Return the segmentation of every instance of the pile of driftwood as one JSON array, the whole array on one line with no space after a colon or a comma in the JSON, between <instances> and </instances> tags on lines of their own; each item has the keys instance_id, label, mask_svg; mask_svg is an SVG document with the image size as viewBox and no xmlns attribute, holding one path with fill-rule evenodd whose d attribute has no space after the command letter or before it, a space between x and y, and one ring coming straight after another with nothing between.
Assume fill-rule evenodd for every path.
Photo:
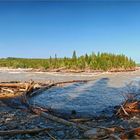
<instances>
[{"instance_id":1,"label":"pile of driftwood","mask_svg":"<svg viewBox=\"0 0 140 140\"><path fill-rule=\"evenodd\" d=\"M126 119L130 119L132 117L136 116L140 117L140 101L131 97L132 98L128 98L123 104L124 105L121 105L116 114L118 117ZM120 138L125 140L128 139L134 139L133 135L134 136L138 136L138 139L140 139L140 127L133 129L129 131L125 132L124 133L120 135Z\"/></svg>"},{"instance_id":2,"label":"pile of driftwood","mask_svg":"<svg viewBox=\"0 0 140 140\"><path fill-rule=\"evenodd\" d=\"M7 98L13 98L19 96L25 91L26 91L26 86L24 82L24 84L22 83L0 83L0 99Z\"/></svg>"},{"instance_id":3,"label":"pile of driftwood","mask_svg":"<svg viewBox=\"0 0 140 140\"><path fill-rule=\"evenodd\" d=\"M119 114L119 116L124 118L124 117L128 118L138 114L140 113L140 101L136 100L132 101L131 99L131 101L127 100L123 105L122 104L117 113L118 116Z\"/></svg>"},{"instance_id":4,"label":"pile of driftwood","mask_svg":"<svg viewBox=\"0 0 140 140\"><path fill-rule=\"evenodd\" d=\"M23 103L27 105L29 110L47 119L63 124L67 126L73 126L79 128L84 133L85 137L93 139L106 139L106 138L118 140L121 139L129 139L132 135L136 135L140 136L140 128L136 128L132 130L128 131L127 132L124 128L118 127L114 127L108 128L100 127L92 128L80 122L84 122L86 120L80 119L66 120L62 118L52 115L48 110L48 109L30 105L29 101L28 99L42 92L43 91L48 89L54 86L61 86L65 84L77 82L89 82L86 80L78 80L74 81L70 81L54 83L54 82L40 83L36 83L33 81L22 83L17 82L15 83L0 83L0 99L17 97L20 99L21 103ZM124 119L140 113L140 101L128 100L122 105L121 105L117 112L117 116L124 118ZM42 131L49 130L52 128L45 128L43 129L21 130L19 130L0 131L0 135L10 135L23 134L27 134L36 133Z\"/></svg>"}]
</instances>

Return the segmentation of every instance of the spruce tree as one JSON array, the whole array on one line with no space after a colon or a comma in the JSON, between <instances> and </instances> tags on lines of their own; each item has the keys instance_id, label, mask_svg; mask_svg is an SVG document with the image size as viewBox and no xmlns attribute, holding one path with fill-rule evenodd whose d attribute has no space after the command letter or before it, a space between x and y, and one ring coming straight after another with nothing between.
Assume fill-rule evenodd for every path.
<instances>
[{"instance_id":1,"label":"spruce tree","mask_svg":"<svg viewBox=\"0 0 140 140\"><path fill-rule=\"evenodd\" d=\"M75 60L77 59L76 51L74 50L73 52L72 59Z\"/></svg>"}]
</instances>

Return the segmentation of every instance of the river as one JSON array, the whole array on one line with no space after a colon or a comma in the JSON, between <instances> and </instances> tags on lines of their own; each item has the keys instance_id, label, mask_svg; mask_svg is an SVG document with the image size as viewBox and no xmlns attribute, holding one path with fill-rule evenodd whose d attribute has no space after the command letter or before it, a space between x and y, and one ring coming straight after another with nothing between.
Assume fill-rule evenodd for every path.
<instances>
[{"instance_id":1,"label":"river","mask_svg":"<svg viewBox=\"0 0 140 140\"><path fill-rule=\"evenodd\" d=\"M41 93L41 94L32 98L31 101L33 105L38 105L44 107L49 108L61 115L65 115L67 118L68 116L75 117L83 117L106 116L111 116L113 115L114 107L121 104L126 98L128 96L140 93L140 70L135 71L133 72L105 73L96 73L92 74L88 73L70 74L62 73L37 72L32 72L20 71L14 70L16 71L0 71L0 80L3 81L27 81L31 79L37 82L45 82L49 80L52 80L56 82L59 81L77 80L88 79L93 80L93 81L86 83L79 83L69 84L63 87L54 87Z\"/></svg>"}]
</instances>

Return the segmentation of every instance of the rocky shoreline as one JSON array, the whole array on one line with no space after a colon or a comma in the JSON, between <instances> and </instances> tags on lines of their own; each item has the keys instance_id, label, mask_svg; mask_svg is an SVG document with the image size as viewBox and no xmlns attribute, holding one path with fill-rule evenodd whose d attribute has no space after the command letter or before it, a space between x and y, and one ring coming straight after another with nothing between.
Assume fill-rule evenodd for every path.
<instances>
[{"instance_id":1,"label":"rocky shoreline","mask_svg":"<svg viewBox=\"0 0 140 140\"><path fill-rule=\"evenodd\" d=\"M63 138L64 140L71 139L97 139L101 138L102 139L106 138L111 139L115 139L120 138L117 136L124 136L125 132L129 132L129 130L132 130L136 128L139 128L140 124L140 118L139 113L134 115L130 117L120 117L116 116L116 114L114 111L114 115L110 117L106 117L102 116L97 118L95 117L91 119L84 120L80 119L71 119L65 120L69 123L73 125L66 125L63 119L60 121L53 121L57 119L52 119L54 118L49 119L44 117L40 114L41 113L38 109L34 111L34 110L29 109L29 107L24 104L19 104L19 98L14 98L11 96L10 98L2 99L0 101L0 132L5 131L19 130L23 130L42 129L47 128L50 130L42 131L37 133L31 134L22 134L2 135L1 134L0 139L19 140L17 139L37 139L35 140L44 139L54 139L52 140L58 139L62 140ZM128 138L139 139L139 133L135 132L137 133L133 133L130 138L129 135L126 135ZM90 129L86 131L81 129L81 125L90 128ZM46 87L50 87L58 84L52 84L48 86ZM10 83L10 87L15 85L17 84L11 85ZM26 88L30 90L32 89L30 88ZM125 110L125 105L124 108Z\"/></svg>"},{"instance_id":2,"label":"rocky shoreline","mask_svg":"<svg viewBox=\"0 0 140 140\"><path fill-rule=\"evenodd\" d=\"M0 139L18 140L19 139L33 139L37 140L42 139L51 139L51 136L55 138L56 139L70 139L75 138L79 139L83 137L81 132L76 128L70 127L57 123L54 122L39 116L25 109L18 109L9 107L5 104L1 102L0 103L0 125L0 130L5 130L3 131L10 130L22 130L40 128L51 128L52 130L44 132L37 133L32 135L26 134L21 135L21 134L16 135L12 135L0 136Z\"/></svg>"},{"instance_id":3,"label":"rocky shoreline","mask_svg":"<svg viewBox=\"0 0 140 140\"><path fill-rule=\"evenodd\" d=\"M72 139L88 139L92 138L96 134L92 131L86 132L82 131L76 127L68 126L63 125L37 115L24 108L24 109L11 108L4 103L0 101L0 118L1 116L0 123L0 131L3 130L3 131L12 130L22 130L40 128L49 128L53 129L49 131L44 131L39 133L33 134L22 134L12 135L0 136L0 139L4 140L5 139L13 140L26 139L36 139L34 140L44 139L48 140L52 139L56 139L60 140L65 139L63 140ZM140 118L139 116L135 116L130 119L120 119L115 117L111 118L102 118L98 119L94 118L93 120L87 121L81 124L83 124L93 128L94 132L98 127L109 128L113 128L118 129L116 133L117 135L125 130L130 130L134 128L136 128L140 126ZM140 137L136 135L133 135L132 138L137 139L139 139Z\"/></svg>"}]
</instances>

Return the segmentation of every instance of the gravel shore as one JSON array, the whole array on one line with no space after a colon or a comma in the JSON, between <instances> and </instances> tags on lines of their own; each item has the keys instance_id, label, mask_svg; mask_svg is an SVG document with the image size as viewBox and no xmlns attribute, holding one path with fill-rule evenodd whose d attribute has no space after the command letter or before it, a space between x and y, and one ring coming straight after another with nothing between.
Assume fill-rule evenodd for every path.
<instances>
[{"instance_id":1,"label":"gravel shore","mask_svg":"<svg viewBox=\"0 0 140 140\"><path fill-rule=\"evenodd\" d=\"M28 139L32 139L39 140L41 139L50 140L52 135L55 139L72 139L74 138L79 139L83 138L83 134L79 129L71 127L68 127L64 125L54 122L39 116L25 109L21 109L11 108L7 106L7 105L0 101L0 130L22 130L40 128L52 128L52 130L38 133L33 135L26 134L22 135L18 134L20 135L7 136L9 135L4 136L0 136L0 139L3 140L7 139L11 140Z\"/></svg>"}]
</instances>

